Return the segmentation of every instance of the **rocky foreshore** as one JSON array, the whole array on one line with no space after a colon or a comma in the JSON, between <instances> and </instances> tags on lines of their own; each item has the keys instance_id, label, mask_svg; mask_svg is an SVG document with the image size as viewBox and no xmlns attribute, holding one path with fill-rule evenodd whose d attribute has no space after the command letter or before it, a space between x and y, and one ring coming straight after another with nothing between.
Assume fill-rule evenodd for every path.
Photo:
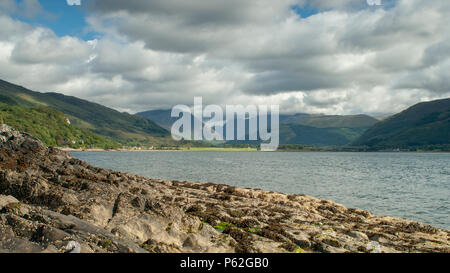
<instances>
[{"instance_id":1,"label":"rocky foreshore","mask_svg":"<svg viewBox=\"0 0 450 273\"><path fill-rule=\"evenodd\" d=\"M449 231L405 219L375 216L364 210L346 208L342 205L304 195L284 194L215 184L158 180L94 167L60 150L46 147L38 140L27 134L18 132L5 125L0 125L0 252L88 252L161 252L165 253L190 252L333 252L450 252Z\"/></svg>"}]
</instances>

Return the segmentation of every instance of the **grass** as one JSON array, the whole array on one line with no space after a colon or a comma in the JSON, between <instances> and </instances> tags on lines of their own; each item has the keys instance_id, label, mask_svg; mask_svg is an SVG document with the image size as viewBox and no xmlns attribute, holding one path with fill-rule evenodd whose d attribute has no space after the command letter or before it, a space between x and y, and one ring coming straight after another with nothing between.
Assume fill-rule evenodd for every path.
<instances>
[{"instance_id":1,"label":"grass","mask_svg":"<svg viewBox=\"0 0 450 273\"><path fill-rule=\"evenodd\" d=\"M292 252L297 253L305 253L307 252L300 247L298 247Z\"/></svg>"},{"instance_id":2,"label":"grass","mask_svg":"<svg viewBox=\"0 0 450 273\"><path fill-rule=\"evenodd\" d=\"M108 250L110 249L112 245L112 241L110 239L106 239L106 238L104 239L99 242L99 247L100 245L103 249Z\"/></svg>"},{"instance_id":3,"label":"grass","mask_svg":"<svg viewBox=\"0 0 450 273\"><path fill-rule=\"evenodd\" d=\"M10 205L6 206L6 210L10 213L17 215L20 215L20 210L22 203L20 202L16 203L8 204Z\"/></svg>"},{"instance_id":4,"label":"grass","mask_svg":"<svg viewBox=\"0 0 450 273\"><path fill-rule=\"evenodd\" d=\"M217 230L217 231L222 232L228 227L232 225L231 223L223 222L222 222L217 225L213 227Z\"/></svg>"},{"instance_id":5,"label":"grass","mask_svg":"<svg viewBox=\"0 0 450 273\"><path fill-rule=\"evenodd\" d=\"M257 234L260 230L261 231L262 228L258 226L257 227L251 228L248 229L248 232L253 234Z\"/></svg>"},{"instance_id":6,"label":"grass","mask_svg":"<svg viewBox=\"0 0 450 273\"><path fill-rule=\"evenodd\" d=\"M108 137L104 137L91 132L68 123L64 114L56 110L39 107L33 107L11 106L6 104L0 103L0 122L5 123L17 130L28 133L41 140L45 145L50 146L77 148L100 148L104 149L119 148L119 144Z\"/></svg>"}]
</instances>

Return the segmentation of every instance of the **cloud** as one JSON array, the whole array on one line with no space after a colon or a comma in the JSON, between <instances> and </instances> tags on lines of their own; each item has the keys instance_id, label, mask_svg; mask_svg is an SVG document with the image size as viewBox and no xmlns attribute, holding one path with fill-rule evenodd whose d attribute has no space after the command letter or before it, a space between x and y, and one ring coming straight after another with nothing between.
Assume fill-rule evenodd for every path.
<instances>
[{"instance_id":1,"label":"cloud","mask_svg":"<svg viewBox=\"0 0 450 273\"><path fill-rule=\"evenodd\" d=\"M37 28L29 33L21 39L21 42L16 44L16 45L11 53L11 57L12 61L22 64L37 64L41 63L64 64L69 64L72 62L79 62L80 60L87 59L89 55L90 49L88 44L70 36L61 37L57 37L54 33L47 29L41 28Z\"/></svg>"},{"instance_id":2,"label":"cloud","mask_svg":"<svg viewBox=\"0 0 450 273\"><path fill-rule=\"evenodd\" d=\"M7 15L0 15L0 77L40 90L61 92L102 103L120 110L133 112L159 108L167 108L179 103L192 104L194 96L204 96L204 104L265 104L278 103L282 112L307 112L336 114L353 113L392 113L420 101L449 96L450 37L449 20L450 2L443 0L420 1L416 0L383 1L382 7L369 6L365 0L315 1L298 0L218 1L203 0L189 1L121 1L117 0L97 1L82 2L88 14L86 19L90 29L102 34L97 40L85 41L70 36L58 37L51 30L41 26L36 27L13 19ZM5 0L0 6L4 13L11 14L15 6ZM311 14L303 17L296 13L295 7L313 10Z\"/></svg>"},{"instance_id":3,"label":"cloud","mask_svg":"<svg viewBox=\"0 0 450 273\"><path fill-rule=\"evenodd\" d=\"M43 17L47 19L52 19L56 17L54 15L44 10L42 6L38 0L24 0L20 1L10 0L2 0L0 3L0 14L3 13L16 15L26 19L34 19L39 16Z\"/></svg>"},{"instance_id":4,"label":"cloud","mask_svg":"<svg viewBox=\"0 0 450 273\"><path fill-rule=\"evenodd\" d=\"M14 0L2 0L4 1L0 1L0 13L11 13L15 11L16 9L16 4Z\"/></svg>"},{"instance_id":5,"label":"cloud","mask_svg":"<svg viewBox=\"0 0 450 273\"><path fill-rule=\"evenodd\" d=\"M66 0L67 4L71 6L76 5L80 6L82 2L81 0L67 0L67 2Z\"/></svg>"}]
</instances>

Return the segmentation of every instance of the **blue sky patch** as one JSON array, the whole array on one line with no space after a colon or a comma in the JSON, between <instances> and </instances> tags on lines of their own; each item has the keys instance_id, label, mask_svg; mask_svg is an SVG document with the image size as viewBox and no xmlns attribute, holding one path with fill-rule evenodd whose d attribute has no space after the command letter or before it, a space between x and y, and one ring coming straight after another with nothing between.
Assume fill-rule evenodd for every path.
<instances>
[{"instance_id":1,"label":"blue sky patch","mask_svg":"<svg viewBox=\"0 0 450 273\"><path fill-rule=\"evenodd\" d=\"M18 14L11 17L21 20L34 26L43 26L52 29L56 35L61 36L69 35L77 37L84 40L91 40L99 36L99 34L88 30L88 26L85 19L86 17L86 12L83 8L83 6L73 5L68 5L67 0L53 0L49 1L39 1L44 11L43 13L38 14L32 18L27 18ZM22 0L16 0L16 3L19 5L24 1Z\"/></svg>"},{"instance_id":2,"label":"blue sky patch","mask_svg":"<svg viewBox=\"0 0 450 273\"><path fill-rule=\"evenodd\" d=\"M294 11L302 18L305 18L309 17L318 13L318 10L308 5L303 6L305 7L301 7L298 5L294 5L290 8Z\"/></svg>"}]
</instances>

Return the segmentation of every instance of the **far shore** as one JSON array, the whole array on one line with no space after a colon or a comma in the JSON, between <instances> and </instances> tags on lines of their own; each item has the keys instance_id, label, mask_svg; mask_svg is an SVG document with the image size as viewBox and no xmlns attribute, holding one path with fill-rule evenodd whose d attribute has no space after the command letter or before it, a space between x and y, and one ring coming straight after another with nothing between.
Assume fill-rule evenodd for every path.
<instances>
[{"instance_id":1,"label":"far shore","mask_svg":"<svg viewBox=\"0 0 450 273\"><path fill-rule=\"evenodd\" d=\"M68 152L137 152L160 151L176 151L180 152L187 151L219 151L230 152L237 151L252 152L259 151L255 148L231 148L209 147L196 147L188 149L189 148L171 149L103 149L95 148L89 149L91 148L81 148L77 149L64 147L58 147L60 150Z\"/></svg>"},{"instance_id":2,"label":"far shore","mask_svg":"<svg viewBox=\"0 0 450 273\"><path fill-rule=\"evenodd\" d=\"M90 148L77 148L79 149L64 147L55 147L58 149L67 152L158 152L162 151L169 152L202 151L219 152L265 152L259 150L255 148L232 148L210 147L193 147L189 148L189 149L185 147L177 149L134 149L130 148L120 149L112 149ZM432 153L436 154L441 153L446 154L450 152L446 151L392 151L388 150L372 151L352 151L330 150L286 150L282 149L275 152L288 152L286 153L297 152L307 153L314 152L322 152L351 153L411 153Z\"/></svg>"}]
</instances>

